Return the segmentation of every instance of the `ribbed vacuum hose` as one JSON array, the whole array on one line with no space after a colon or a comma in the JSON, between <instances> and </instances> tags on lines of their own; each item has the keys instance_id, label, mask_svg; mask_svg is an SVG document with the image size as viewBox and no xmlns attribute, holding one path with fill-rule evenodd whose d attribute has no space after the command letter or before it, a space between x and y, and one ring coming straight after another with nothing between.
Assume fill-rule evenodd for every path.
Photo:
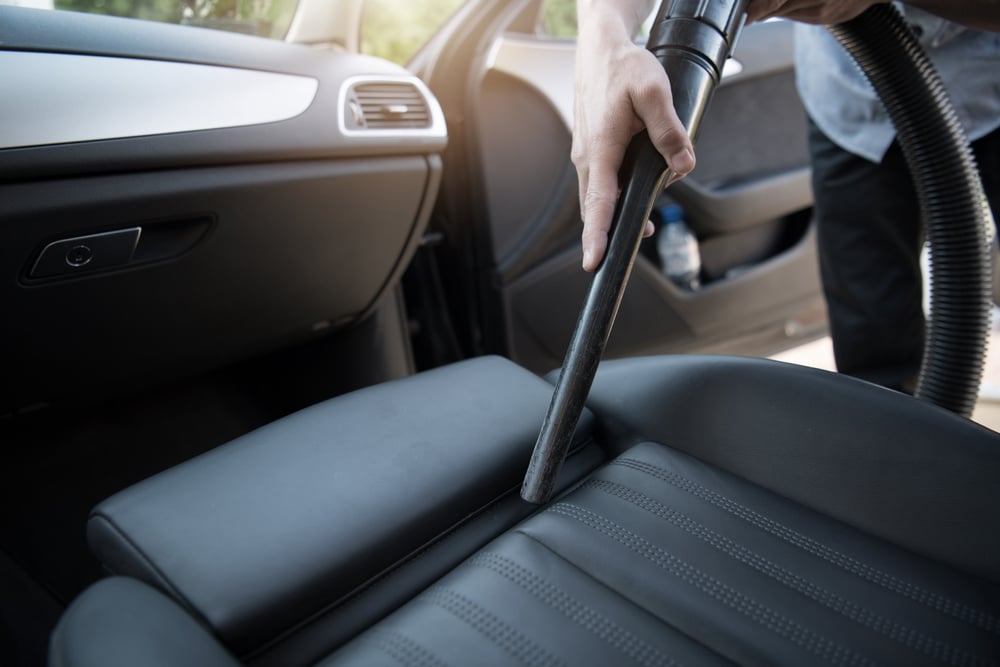
<instances>
[{"instance_id":1,"label":"ribbed vacuum hose","mask_svg":"<svg viewBox=\"0 0 1000 667\"><path fill-rule=\"evenodd\" d=\"M895 126L897 138L913 178L930 247L930 315L923 360L916 396L967 417L973 412L981 382L988 330L992 286L990 262L992 217L967 139L949 102L941 80L898 10L890 4L874 6L854 20L828 27L834 36L853 56L875 88Z\"/></svg>"},{"instance_id":2,"label":"ribbed vacuum hose","mask_svg":"<svg viewBox=\"0 0 1000 667\"><path fill-rule=\"evenodd\" d=\"M863 68L888 109L914 179L932 249L932 317L918 389L920 397L966 416L972 413L981 380L991 289L989 258L989 210L971 153L936 72L895 8L879 4L852 21L830 28ZM536 504L546 503L552 493L605 346L634 261L645 222L668 177L667 166L644 131L631 140L619 175L624 185L617 204L605 258L597 270L575 330L522 485L521 498ZM647 46L668 73L678 114L693 138L721 76L722 67L742 28L747 1L663 0Z\"/></svg>"}]
</instances>

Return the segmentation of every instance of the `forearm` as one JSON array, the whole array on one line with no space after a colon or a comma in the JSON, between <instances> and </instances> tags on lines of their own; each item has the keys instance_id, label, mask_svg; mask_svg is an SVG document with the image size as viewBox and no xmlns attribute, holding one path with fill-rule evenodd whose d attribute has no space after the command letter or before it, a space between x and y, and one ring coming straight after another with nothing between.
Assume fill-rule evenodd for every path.
<instances>
[{"instance_id":1,"label":"forearm","mask_svg":"<svg viewBox=\"0 0 1000 667\"><path fill-rule=\"evenodd\" d=\"M920 8L945 18L975 29L991 31L1000 31L1000 0L910 0L907 4Z\"/></svg>"},{"instance_id":2,"label":"forearm","mask_svg":"<svg viewBox=\"0 0 1000 667\"><path fill-rule=\"evenodd\" d=\"M618 192L618 173L631 138L646 128L651 140L677 178L684 176L695 167L693 147L685 127L676 114L669 82L662 66L651 53L633 41L637 29L653 8L651 0L578 0L578 36L576 58L573 138L571 156L580 181L580 204L583 221L583 267L590 272L596 269L604 254Z\"/></svg>"}]
</instances>

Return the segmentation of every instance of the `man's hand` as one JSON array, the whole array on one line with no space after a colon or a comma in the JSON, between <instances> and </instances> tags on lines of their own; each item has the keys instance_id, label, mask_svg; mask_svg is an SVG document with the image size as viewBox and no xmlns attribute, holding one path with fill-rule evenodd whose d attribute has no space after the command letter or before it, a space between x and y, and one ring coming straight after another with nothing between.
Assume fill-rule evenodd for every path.
<instances>
[{"instance_id":1,"label":"man's hand","mask_svg":"<svg viewBox=\"0 0 1000 667\"><path fill-rule=\"evenodd\" d=\"M683 177L694 168L695 160L692 143L674 111L669 83L661 66L649 52L633 43L632 31L653 7L648 0L578 0L579 31L575 77L575 100L572 157L579 179L581 212L583 219L583 267L590 272L597 268L606 251L608 233L619 191L618 175L627 145L635 134L646 128L655 146L664 157L675 178ZM890 0L749 0L748 22L780 17L816 24L831 24L851 20L872 6ZM999 0L910 0L910 4L981 29L1000 30ZM647 235L652 233L651 223L646 230Z\"/></svg>"},{"instance_id":2,"label":"man's hand","mask_svg":"<svg viewBox=\"0 0 1000 667\"><path fill-rule=\"evenodd\" d=\"M572 160L578 172L583 223L583 268L588 271L595 270L603 257L619 189L618 174L628 143L642 129L647 129L653 143L679 178L694 169L695 161L692 143L674 110L669 82L661 66L649 52L633 43L625 3L595 3L585 10L581 6L580 25L575 77L575 99ZM651 234L653 226L649 224L645 233Z\"/></svg>"}]
</instances>

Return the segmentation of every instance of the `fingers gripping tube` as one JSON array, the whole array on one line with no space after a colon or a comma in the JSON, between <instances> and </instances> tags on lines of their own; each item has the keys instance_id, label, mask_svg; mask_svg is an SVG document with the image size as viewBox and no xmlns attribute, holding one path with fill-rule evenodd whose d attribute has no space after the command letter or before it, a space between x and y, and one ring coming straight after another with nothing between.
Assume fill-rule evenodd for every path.
<instances>
[{"instance_id":1,"label":"fingers gripping tube","mask_svg":"<svg viewBox=\"0 0 1000 667\"><path fill-rule=\"evenodd\" d=\"M570 344L522 486L521 495L526 501L541 504L549 499L591 386L623 294L651 208L670 176L666 162L653 145L645 131L631 140L619 175L623 188L613 217L606 256L596 272ZM658 10L647 46L660 62L670 80L676 112L693 140L720 79L724 63L731 53L745 20L747 0L665 0Z\"/></svg>"}]
</instances>

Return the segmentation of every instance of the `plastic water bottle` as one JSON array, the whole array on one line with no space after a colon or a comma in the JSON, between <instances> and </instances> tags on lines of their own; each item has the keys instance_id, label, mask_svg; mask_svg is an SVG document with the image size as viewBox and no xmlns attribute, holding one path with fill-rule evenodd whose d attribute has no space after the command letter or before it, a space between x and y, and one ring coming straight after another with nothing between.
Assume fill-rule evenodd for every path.
<instances>
[{"instance_id":1,"label":"plastic water bottle","mask_svg":"<svg viewBox=\"0 0 1000 667\"><path fill-rule=\"evenodd\" d=\"M701 261L697 238L684 222L683 209L678 205L667 205L658 210L663 224L657 235L657 246L662 268L667 276L676 284L684 289L693 290L700 288Z\"/></svg>"}]
</instances>

